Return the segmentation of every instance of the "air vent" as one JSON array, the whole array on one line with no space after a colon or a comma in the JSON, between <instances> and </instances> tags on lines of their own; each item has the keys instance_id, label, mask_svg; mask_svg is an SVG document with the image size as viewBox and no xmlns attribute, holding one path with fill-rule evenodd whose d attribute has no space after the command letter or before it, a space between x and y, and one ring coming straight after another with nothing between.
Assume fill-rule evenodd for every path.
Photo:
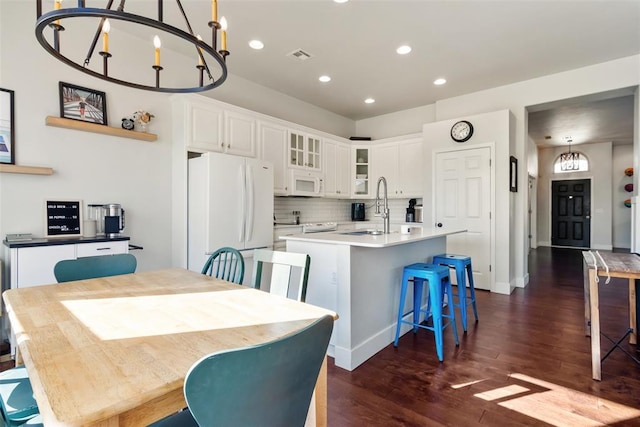
<instances>
[{"instance_id":1,"label":"air vent","mask_svg":"<svg viewBox=\"0 0 640 427\"><path fill-rule=\"evenodd\" d=\"M287 54L286 56L291 57L300 61L304 61L312 58L314 56L313 55L301 49L298 49L294 51Z\"/></svg>"}]
</instances>

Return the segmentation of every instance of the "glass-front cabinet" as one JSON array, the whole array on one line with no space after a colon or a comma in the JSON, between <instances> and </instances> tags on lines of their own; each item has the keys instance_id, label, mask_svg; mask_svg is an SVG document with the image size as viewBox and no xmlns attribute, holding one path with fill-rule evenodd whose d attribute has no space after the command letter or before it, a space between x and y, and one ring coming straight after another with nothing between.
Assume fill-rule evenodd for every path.
<instances>
[{"instance_id":1,"label":"glass-front cabinet","mask_svg":"<svg viewBox=\"0 0 640 427\"><path fill-rule=\"evenodd\" d=\"M352 158L354 163L352 170L352 174L353 184L352 189L354 197L363 198L371 197L371 187L370 182L371 178L370 149L369 147L353 147L353 154Z\"/></svg>"},{"instance_id":2,"label":"glass-front cabinet","mask_svg":"<svg viewBox=\"0 0 640 427\"><path fill-rule=\"evenodd\" d=\"M295 131L289 131L289 166L292 167L319 170L321 169L321 141L320 137L315 136Z\"/></svg>"}]
</instances>

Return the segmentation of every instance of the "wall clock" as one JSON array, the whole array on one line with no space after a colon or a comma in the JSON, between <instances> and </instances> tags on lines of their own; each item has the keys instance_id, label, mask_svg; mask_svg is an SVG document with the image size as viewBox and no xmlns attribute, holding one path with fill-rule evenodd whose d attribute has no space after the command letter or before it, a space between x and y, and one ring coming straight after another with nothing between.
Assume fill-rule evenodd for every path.
<instances>
[{"instance_id":1,"label":"wall clock","mask_svg":"<svg viewBox=\"0 0 640 427\"><path fill-rule=\"evenodd\" d=\"M472 137L473 133L473 125L468 121L462 120L464 121L459 121L454 124L451 129L451 138L455 141L460 143L468 141Z\"/></svg>"}]
</instances>

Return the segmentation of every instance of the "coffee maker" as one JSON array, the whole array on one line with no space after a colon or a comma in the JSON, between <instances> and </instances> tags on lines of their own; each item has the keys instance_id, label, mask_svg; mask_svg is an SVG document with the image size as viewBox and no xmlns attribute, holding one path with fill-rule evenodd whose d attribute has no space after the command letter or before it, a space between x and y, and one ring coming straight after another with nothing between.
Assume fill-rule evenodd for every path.
<instances>
[{"instance_id":1,"label":"coffee maker","mask_svg":"<svg viewBox=\"0 0 640 427\"><path fill-rule=\"evenodd\" d=\"M124 209L122 209L120 204L103 204L104 220L104 233L107 238L112 238L119 237L125 226L125 213Z\"/></svg>"}]
</instances>

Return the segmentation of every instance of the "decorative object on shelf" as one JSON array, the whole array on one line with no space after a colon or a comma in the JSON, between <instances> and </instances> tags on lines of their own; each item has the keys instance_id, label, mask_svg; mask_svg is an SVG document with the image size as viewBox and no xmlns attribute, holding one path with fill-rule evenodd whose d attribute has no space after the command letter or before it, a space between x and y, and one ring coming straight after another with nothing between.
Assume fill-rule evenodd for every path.
<instances>
[{"instance_id":1,"label":"decorative object on shelf","mask_svg":"<svg viewBox=\"0 0 640 427\"><path fill-rule=\"evenodd\" d=\"M133 130L135 126L135 123L133 118L123 118L122 121L121 127L124 129L129 130Z\"/></svg>"},{"instance_id":2,"label":"decorative object on shelf","mask_svg":"<svg viewBox=\"0 0 640 427\"><path fill-rule=\"evenodd\" d=\"M60 112L60 116L64 118L94 123L103 125L107 125L106 97L104 92L78 86L63 82L59 82Z\"/></svg>"},{"instance_id":3,"label":"decorative object on shelf","mask_svg":"<svg viewBox=\"0 0 640 427\"><path fill-rule=\"evenodd\" d=\"M462 143L468 141L472 137L474 129L472 124L469 121L463 120L457 122L452 126L450 134L452 139L458 143Z\"/></svg>"},{"instance_id":4,"label":"decorative object on shelf","mask_svg":"<svg viewBox=\"0 0 640 427\"><path fill-rule=\"evenodd\" d=\"M626 199L624 202L624 204L627 208L631 208L631 201L630 199Z\"/></svg>"},{"instance_id":5,"label":"decorative object on shelf","mask_svg":"<svg viewBox=\"0 0 640 427\"><path fill-rule=\"evenodd\" d=\"M148 126L152 118L156 117L155 116L146 111L140 110L134 113L133 118L139 127L138 131L144 132L148 132Z\"/></svg>"},{"instance_id":6,"label":"decorative object on shelf","mask_svg":"<svg viewBox=\"0 0 640 427\"><path fill-rule=\"evenodd\" d=\"M211 44L207 44L195 34L180 0L175 0L176 16L177 24L164 22L164 0L157 0L157 8L150 7L151 2L135 7L148 9L146 16L125 11L125 1L121 0L117 9L111 10L112 0L105 1L106 7L85 7L85 0L79 0L76 6L62 7L62 0L54 0L52 9L43 12L43 0L36 0L36 38L43 48L57 59L78 70L90 75L113 83L144 90L174 93L199 92L219 87L227 78L226 58L229 54L227 47L227 22L223 16L218 23L217 0L211 2L211 19L207 24L211 31ZM169 74L174 80L164 85L160 84L160 74L163 69L160 63L161 42L157 32L186 44L193 48L193 62L181 61L171 61L171 70ZM110 50L109 36L133 32L140 36L130 40L144 40L147 33L154 41L147 49L155 54L155 62L148 61L149 72L134 76L132 71L145 69L143 62L136 66L129 64L133 57L143 61L148 60L146 55L131 56L117 53L132 50L132 46L122 46L118 49L116 36ZM101 33L102 37L102 50L97 52L103 59L91 64ZM69 22L67 35L76 43L65 44L62 37L66 29L63 24ZM109 61L116 61L119 74L109 74ZM217 31L221 29L221 47L217 50ZM75 25L81 19L90 25ZM155 75L155 86L148 83ZM157 11L157 20L150 17ZM76 42L85 39L86 44ZM199 85L191 86L197 80ZM205 73L208 80L204 82ZM90 30L83 32L84 27Z\"/></svg>"},{"instance_id":7,"label":"decorative object on shelf","mask_svg":"<svg viewBox=\"0 0 640 427\"><path fill-rule=\"evenodd\" d=\"M625 191L629 192L633 192L634 187L633 184L634 183L629 183L624 186Z\"/></svg>"},{"instance_id":8,"label":"decorative object on shelf","mask_svg":"<svg viewBox=\"0 0 640 427\"><path fill-rule=\"evenodd\" d=\"M634 168L632 167L628 167L630 168L626 168L624 172L626 176L633 176L634 172Z\"/></svg>"},{"instance_id":9,"label":"decorative object on shelf","mask_svg":"<svg viewBox=\"0 0 640 427\"><path fill-rule=\"evenodd\" d=\"M514 156L510 156L510 191L513 192L517 192L517 168L518 170L517 160Z\"/></svg>"},{"instance_id":10,"label":"decorative object on shelf","mask_svg":"<svg viewBox=\"0 0 640 427\"><path fill-rule=\"evenodd\" d=\"M7 164L15 164L15 139L14 106L14 91L12 90L0 88L0 163Z\"/></svg>"}]
</instances>

